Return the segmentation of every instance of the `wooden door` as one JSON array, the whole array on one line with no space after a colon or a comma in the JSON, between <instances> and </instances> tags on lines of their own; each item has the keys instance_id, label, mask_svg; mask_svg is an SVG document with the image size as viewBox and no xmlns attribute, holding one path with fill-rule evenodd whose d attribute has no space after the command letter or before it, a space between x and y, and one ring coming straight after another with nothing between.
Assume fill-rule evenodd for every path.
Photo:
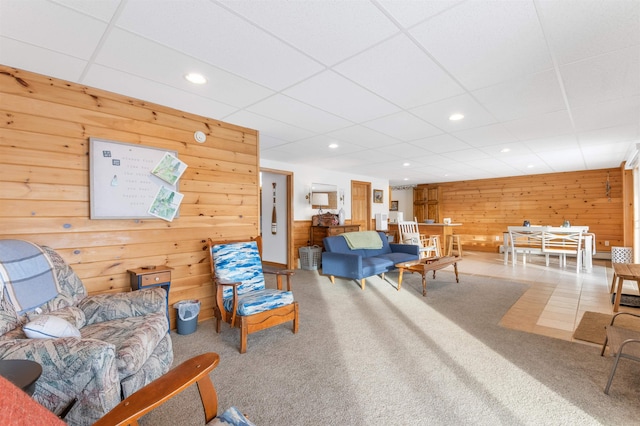
<instances>
[{"instance_id":1,"label":"wooden door","mask_svg":"<svg viewBox=\"0 0 640 426\"><path fill-rule=\"evenodd\" d=\"M356 225L360 225L360 230L369 230L371 226L371 182L351 181L351 224Z\"/></svg>"}]
</instances>

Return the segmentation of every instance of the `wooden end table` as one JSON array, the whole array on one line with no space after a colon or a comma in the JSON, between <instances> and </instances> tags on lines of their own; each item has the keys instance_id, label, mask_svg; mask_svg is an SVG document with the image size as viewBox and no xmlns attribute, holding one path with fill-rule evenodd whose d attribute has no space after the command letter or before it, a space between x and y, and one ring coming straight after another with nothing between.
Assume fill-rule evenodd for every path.
<instances>
[{"instance_id":1,"label":"wooden end table","mask_svg":"<svg viewBox=\"0 0 640 426\"><path fill-rule=\"evenodd\" d=\"M620 303L623 285L624 280L636 281L640 287L640 264L620 263L613 263L614 273L611 286L610 293L616 292L614 304L613 308L613 312L618 312ZM617 280L617 289L615 289Z\"/></svg>"},{"instance_id":2,"label":"wooden end table","mask_svg":"<svg viewBox=\"0 0 640 426\"><path fill-rule=\"evenodd\" d=\"M458 256L446 256L442 257L431 257L409 262L403 262L395 265L395 267L399 269L398 286L397 291L401 290L402 277L405 270L422 274L423 297L427 292L426 287L426 276L428 271L433 271L433 276L435 279L435 271L453 265L457 283L459 283L457 264L462 258Z\"/></svg>"}]
</instances>

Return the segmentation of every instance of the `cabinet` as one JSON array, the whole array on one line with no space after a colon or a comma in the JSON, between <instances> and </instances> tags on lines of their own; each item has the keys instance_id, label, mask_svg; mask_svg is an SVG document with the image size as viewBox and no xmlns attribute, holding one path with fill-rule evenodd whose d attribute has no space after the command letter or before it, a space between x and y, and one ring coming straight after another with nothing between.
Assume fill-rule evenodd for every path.
<instances>
[{"instance_id":1,"label":"cabinet","mask_svg":"<svg viewBox=\"0 0 640 426\"><path fill-rule=\"evenodd\" d=\"M171 268L166 266L145 267L129 270L131 290L134 291L154 287L162 287L166 292L166 311L168 324L170 330L169 309L168 297L170 289L171 279Z\"/></svg>"},{"instance_id":2,"label":"cabinet","mask_svg":"<svg viewBox=\"0 0 640 426\"><path fill-rule=\"evenodd\" d=\"M323 243L322 241L324 237L339 235L348 232L358 232L360 229L360 225L334 225L330 226L311 226L310 237L310 245L317 245L323 248Z\"/></svg>"}]
</instances>

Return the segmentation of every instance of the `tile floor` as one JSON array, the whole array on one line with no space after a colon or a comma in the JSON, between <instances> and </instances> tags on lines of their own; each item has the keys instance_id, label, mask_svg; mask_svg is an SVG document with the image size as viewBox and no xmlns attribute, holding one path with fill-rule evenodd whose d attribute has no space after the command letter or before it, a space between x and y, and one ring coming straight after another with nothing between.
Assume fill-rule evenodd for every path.
<instances>
[{"instance_id":1,"label":"tile floor","mask_svg":"<svg viewBox=\"0 0 640 426\"><path fill-rule=\"evenodd\" d=\"M610 261L593 259L593 272L576 273L575 259L568 259L566 268L559 267L557 258L551 258L550 266L546 267L544 257L530 255L525 266L520 260L517 265L504 265L503 254L464 251L464 263L460 263L460 272L467 273L472 270L474 275L491 276L525 282L532 285L503 317L500 324L506 327L572 341L572 336L585 311L591 311L612 314L613 312L609 290L613 274ZM625 281L623 293L638 294L637 283ZM620 311L640 312L640 309L621 306ZM582 341L576 341L581 343L590 344Z\"/></svg>"}]
</instances>

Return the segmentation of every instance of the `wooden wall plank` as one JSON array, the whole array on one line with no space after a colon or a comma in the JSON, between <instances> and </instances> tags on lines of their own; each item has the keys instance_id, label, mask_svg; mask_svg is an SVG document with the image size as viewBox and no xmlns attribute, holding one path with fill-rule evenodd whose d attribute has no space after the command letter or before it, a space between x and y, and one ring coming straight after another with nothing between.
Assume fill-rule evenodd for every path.
<instances>
[{"instance_id":1,"label":"wooden wall plank","mask_svg":"<svg viewBox=\"0 0 640 426\"><path fill-rule=\"evenodd\" d=\"M420 194L413 199L420 199L422 193L436 186L441 192L439 203L440 217L451 217L453 221L464 224L454 231L461 236L462 243L466 248L483 251L497 251L502 243L502 233L511 225L520 225L527 219L533 225L549 225L560 226L565 219L576 225L588 225L596 235L597 252L609 252L611 246L623 245L622 172L619 168L586 171L520 176L503 178L421 185L414 190ZM414 213L420 221L424 219L419 205L415 206ZM606 192L607 178L611 186L610 198ZM605 246L605 241L609 241L609 246Z\"/></svg>"},{"instance_id":2,"label":"wooden wall plank","mask_svg":"<svg viewBox=\"0 0 640 426\"><path fill-rule=\"evenodd\" d=\"M202 301L201 320L212 317L213 291L210 280L206 239L227 240L246 238L257 235L259 214L259 156L258 133L253 130L92 88L0 65L0 94L3 100L0 110L3 119L0 125L0 238L19 238L50 246L57 250L80 276L91 294L129 291L129 277L127 270L151 264L172 266L172 284L169 299L170 305L186 298L196 298ZM177 151L178 157L189 166L180 181L179 189L184 195L179 217L170 222L154 218L117 220L90 220L89 157L90 137ZM203 145L194 141L193 134L197 129L206 133L207 140ZM170 308L171 323L175 326L175 312Z\"/></svg>"}]
</instances>

